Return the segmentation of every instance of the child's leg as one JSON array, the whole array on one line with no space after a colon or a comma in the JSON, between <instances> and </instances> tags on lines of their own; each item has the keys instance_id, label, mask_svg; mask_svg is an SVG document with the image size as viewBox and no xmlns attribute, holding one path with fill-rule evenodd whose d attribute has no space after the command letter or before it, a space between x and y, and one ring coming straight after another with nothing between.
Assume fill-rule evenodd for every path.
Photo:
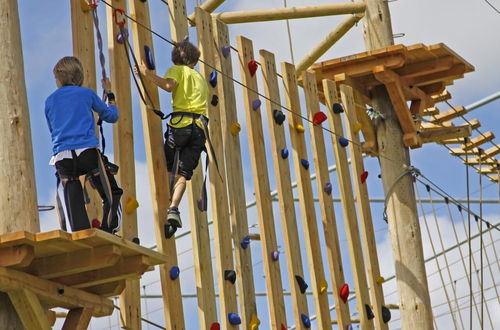
<instances>
[{"instance_id":1,"label":"child's leg","mask_svg":"<svg viewBox=\"0 0 500 330\"><path fill-rule=\"evenodd\" d=\"M186 188L186 181L187 181L185 177L181 175L176 175L175 180L174 189L173 187L173 192L171 193L172 197L170 208L179 206L181 200Z\"/></svg>"}]
</instances>

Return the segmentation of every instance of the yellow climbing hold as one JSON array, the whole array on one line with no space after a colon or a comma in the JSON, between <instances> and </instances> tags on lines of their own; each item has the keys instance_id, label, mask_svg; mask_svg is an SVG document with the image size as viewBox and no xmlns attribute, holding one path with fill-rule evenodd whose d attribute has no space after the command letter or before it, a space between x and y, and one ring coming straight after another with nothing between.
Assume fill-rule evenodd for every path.
<instances>
[{"instance_id":1,"label":"yellow climbing hold","mask_svg":"<svg viewBox=\"0 0 500 330\"><path fill-rule=\"evenodd\" d=\"M124 206L124 210L126 214L129 214L139 207L139 204L135 197L130 196Z\"/></svg>"},{"instance_id":2,"label":"yellow climbing hold","mask_svg":"<svg viewBox=\"0 0 500 330\"><path fill-rule=\"evenodd\" d=\"M92 10L92 8L87 0L80 0L80 3L82 11L87 12L91 10Z\"/></svg>"},{"instance_id":3,"label":"yellow climbing hold","mask_svg":"<svg viewBox=\"0 0 500 330\"><path fill-rule=\"evenodd\" d=\"M295 128L298 133L303 133L305 130L304 126L300 124L297 124Z\"/></svg>"},{"instance_id":4,"label":"yellow climbing hold","mask_svg":"<svg viewBox=\"0 0 500 330\"><path fill-rule=\"evenodd\" d=\"M324 279L320 282L319 289L320 293L322 294L327 292L328 287L328 283Z\"/></svg>"},{"instance_id":5,"label":"yellow climbing hold","mask_svg":"<svg viewBox=\"0 0 500 330\"><path fill-rule=\"evenodd\" d=\"M256 330L261 323L256 314L252 314L251 321L250 319L249 325L249 329L252 330Z\"/></svg>"},{"instance_id":6,"label":"yellow climbing hold","mask_svg":"<svg viewBox=\"0 0 500 330\"><path fill-rule=\"evenodd\" d=\"M385 278L381 276L377 276L376 278L376 282L379 284L381 284L385 282Z\"/></svg>"},{"instance_id":7,"label":"yellow climbing hold","mask_svg":"<svg viewBox=\"0 0 500 330\"><path fill-rule=\"evenodd\" d=\"M353 126L353 129L354 133L358 133L361 130L362 126L358 121L357 124L356 122Z\"/></svg>"},{"instance_id":8,"label":"yellow climbing hold","mask_svg":"<svg viewBox=\"0 0 500 330\"><path fill-rule=\"evenodd\" d=\"M234 137L235 136L241 131L241 125L238 123L232 123L231 126L231 133Z\"/></svg>"}]
</instances>

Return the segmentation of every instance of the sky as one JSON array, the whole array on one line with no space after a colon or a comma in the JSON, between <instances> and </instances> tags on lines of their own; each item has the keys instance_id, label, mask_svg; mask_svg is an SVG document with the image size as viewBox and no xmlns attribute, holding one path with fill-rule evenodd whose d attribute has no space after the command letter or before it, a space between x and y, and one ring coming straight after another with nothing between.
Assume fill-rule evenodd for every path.
<instances>
[{"instance_id":1,"label":"sky","mask_svg":"<svg viewBox=\"0 0 500 330\"><path fill-rule=\"evenodd\" d=\"M453 106L469 105L500 90L500 43L496 42L500 28L500 16L485 1L445 0L440 1L426 0L414 1L400 0L390 2L393 32L403 36L395 39L395 43L410 45L417 43L431 44L444 43L475 67L475 71L467 75L448 88L453 97L450 101ZM56 88L52 73L53 66L61 56L71 55L72 49L69 1L55 0L51 1L19 1L24 65L32 131L38 199L40 205L53 205L55 192L54 169L47 164L52 150L49 132L44 117L44 101ZM465 168L458 159L450 156L444 147L432 143L411 152L412 165L455 198L464 198L466 194ZM438 238L441 231L445 249L458 241L451 233L457 225L457 238L465 238L459 211L452 210L450 214L444 204L436 204L436 219L429 204L419 210L421 222L425 256L430 256L443 249ZM154 246L151 203L138 98L134 90L134 126L137 184L140 207L138 213L141 243L145 246ZM236 47L236 35L243 35L253 40L255 55L261 48L275 53L277 61L292 61L285 22L230 25L231 44ZM468 316L467 306L459 297L467 294L464 272L460 262L460 253L468 253L464 246L461 251L455 250L447 255L454 280L446 280L447 274L436 273L436 269L445 267L445 258L439 258L440 266L431 261L427 265L431 294L435 315L446 312L445 294L442 289L440 274L448 284L456 281L456 290L448 289L451 299L453 290L464 309L455 314L457 323L461 313L464 317L463 322L467 324ZM293 54L296 63L344 18L326 17L290 21ZM485 236L486 253L490 257L492 266L485 270L485 296L494 297L488 304L492 311L493 323L498 322L500 306L492 279L499 274L497 251L500 247L496 242L500 237L497 231ZM372 211L382 275L390 277L394 272L390 241L385 223L382 219L382 205L373 203ZM193 263L190 236L177 240L183 293L195 293ZM319 60L330 59L364 51L362 24L358 24ZM482 132L491 131L498 134L500 100L479 108L466 116L470 119L480 119ZM236 11L284 7L282 0L265 0L239 1L227 0L217 11ZM168 11L164 3L158 0L149 0L153 29L169 39ZM499 186L483 179L481 190L478 176L471 170L471 197L499 200ZM244 172L251 173L242 100L242 89L236 87L238 113L242 127L241 137ZM369 158L365 163L370 175L367 182L371 198L384 198L381 183L377 176L379 171L377 159ZM161 299L143 299L142 306L144 317L160 324L164 324ZM158 72L164 72L170 65L170 45L157 38L153 40ZM265 291L260 244L251 243L257 292ZM335 204L346 277L350 277L349 258L340 205ZM146 294L161 294L158 271L145 274L141 283ZM185 298L184 308L188 329L197 329L196 299ZM112 317L92 320L91 329L118 329L116 312ZM58 223L55 212L43 212L40 219L42 230L58 229ZM499 223L500 211L497 203L482 206L484 217L493 223ZM397 303L394 280L383 285L387 303ZM324 0L287 0L288 6L300 6L332 3ZM258 298L259 317L263 322L262 329L266 329L267 309L265 298ZM253 179L248 173L245 177L246 200L253 201ZM435 319L439 328L453 327L453 319L447 314ZM112 126L106 124L107 154L112 156ZM278 242L283 243L277 202L274 211ZM102 32L105 40L105 5L101 3L98 8ZM170 108L170 94L160 92L162 110ZM256 209L248 208L249 225L256 224ZM398 313L394 311L390 329L400 328ZM282 257L283 288L288 288L285 261ZM270 164L271 191L275 189L275 177ZM192 12L196 1L187 0L188 13ZM233 65L235 78L240 79L236 61ZM196 30L190 28L190 39L196 40ZM327 155L330 165L334 163L331 149ZM419 186L423 198L428 198L427 191ZM311 316L314 312L314 303L309 299ZM489 1L500 9L500 0ZM289 311L287 318L291 326L293 318ZM334 183L333 195L338 196L338 189ZM331 173L332 182L336 183L336 173ZM266 156L269 161L273 158L268 149ZM425 225L429 221L430 240ZM307 257L302 243L302 256ZM444 111L447 105L437 105ZM258 227L252 227L251 231L258 232ZM180 210L186 210L184 201ZM297 216L301 212L296 204ZM326 244L321 236L322 248ZM477 204L472 209L479 212ZM287 310L292 311L287 300ZM237 54L232 53L233 63Z\"/></svg>"}]
</instances>

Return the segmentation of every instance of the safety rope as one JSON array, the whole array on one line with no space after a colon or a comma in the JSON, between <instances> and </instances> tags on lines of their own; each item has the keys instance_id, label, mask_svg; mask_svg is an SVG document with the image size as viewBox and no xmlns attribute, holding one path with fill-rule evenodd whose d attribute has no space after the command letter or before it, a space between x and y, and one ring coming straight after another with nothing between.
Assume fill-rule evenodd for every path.
<instances>
[{"instance_id":1,"label":"safety rope","mask_svg":"<svg viewBox=\"0 0 500 330\"><path fill-rule=\"evenodd\" d=\"M482 330L484 327L484 291L483 289L484 285L484 280L483 257L483 249L484 251L483 242L483 234L482 230L483 226L483 222L481 221L479 222L480 244L480 281L481 301L480 310L481 310L480 325ZM483 212L482 203L483 194L482 183L482 174L478 171L479 181L479 201L480 199L479 210L480 216L482 219L482 210ZM479 147L478 150L479 168L482 168L482 159L481 155L483 150Z\"/></svg>"},{"instance_id":2,"label":"safety rope","mask_svg":"<svg viewBox=\"0 0 500 330\"><path fill-rule=\"evenodd\" d=\"M292 64L294 64L295 65L293 49L292 39L291 35L291 31L289 21L290 20L286 19L287 32L288 36L289 47ZM283 0L284 4L284 8L287 8L287 0Z\"/></svg>"},{"instance_id":3,"label":"safety rope","mask_svg":"<svg viewBox=\"0 0 500 330\"><path fill-rule=\"evenodd\" d=\"M408 174L412 175L412 177L415 177L421 174L420 170L412 166L406 166L404 170L402 172L393 182L386 194L384 203L383 218L386 223L388 223L388 217L387 213L388 201L393 192L394 189L399 180L401 180L404 176Z\"/></svg>"}]
</instances>

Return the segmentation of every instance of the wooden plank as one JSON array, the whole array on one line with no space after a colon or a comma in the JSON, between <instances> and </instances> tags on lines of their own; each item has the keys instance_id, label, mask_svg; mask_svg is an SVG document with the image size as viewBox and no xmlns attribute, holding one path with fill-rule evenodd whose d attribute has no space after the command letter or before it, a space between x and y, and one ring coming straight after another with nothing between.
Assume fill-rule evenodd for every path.
<instances>
[{"instance_id":1,"label":"wooden plank","mask_svg":"<svg viewBox=\"0 0 500 330\"><path fill-rule=\"evenodd\" d=\"M307 116L310 120L309 127L312 151L315 165L319 202L327 250L329 265L329 269L332 281L336 314L340 329L346 329L351 322L350 318L349 305L344 303L338 293L345 283L339 239L335 216L333 198L331 194L326 192L324 188L327 184L331 184L328 168L328 162L322 126L313 124L313 116L320 111L317 87L317 81L314 74L309 72L304 72L302 75L306 102Z\"/></svg>"},{"instance_id":2,"label":"wooden plank","mask_svg":"<svg viewBox=\"0 0 500 330\"><path fill-rule=\"evenodd\" d=\"M35 329L46 330L51 329L45 310L42 306L36 294L35 294L28 289L19 289L19 290L8 291L8 295L18 315L26 329Z\"/></svg>"},{"instance_id":3,"label":"wooden plank","mask_svg":"<svg viewBox=\"0 0 500 330\"><path fill-rule=\"evenodd\" d=\"M429 60L417 62L412 64L408 64L401 68L396 70L399 75L407 79L433 73L437 71L441 71L449 69L453 66L454 59L451 55L439 58L434 58Z\"/></svg>"},{"instance_id":4,"label":"wooden plank","mask_svg":"<svg viewBox=\"0 0 500 330\"><path fill-rule=\"evenodd\" d=\"M92 311L86 308L78 308L74 309L71 309L68 313L62 328L62 330L85 330L87 329L92 317Z\"/></svg>"},{"instance_id":5,"label":"wooden plank","mask_svg":"<svg viewBox=\"0 0 500 330\"><path fill-rule=\"evenodd\" d=\"M210 162L209 168L210 174L210 192L215 244L216 266L219 274L218 283L220 298L220 308L222 317L221 326L226 329L235 328L235 326L230 324L226 316L230 313L237 313L236 290L234 284L229 281L224 279L224 272L234 270L234 265L232 253L231 226L229 216L228 196L226 183L223 179L225 176L225 163L223 150L222 133L219 108L209 102L208 109L208 116L210 119L210 127L209 132L210 138L214 147L214 151L218 164L218 170L214 161ZM197 7L195 13L197 35L203 63L200 63L200 73L209 81L212 70L208 65L214 64L214 41L212 31L212 19L210 14ZM213 90L209 90L209 101L215 93Z\"/></svg>"},{"instance_id":6,"label":"wooden plank","mask_svg":"<svg viewBox=\"0 0 500 330\"><path fill-rule=\"evenodd\" d=\"M473 155L477 156L479 152L477 148L474 148L470 150L464 150L461 148L450 148L452 149L448 152L456 156L463 156L467 155L471 156Z\"/></svg>"},{"instance_id":7,"label":"wooden plank","mask_svg":"<svg viewBox=\"0 0 500 330\"><path fill-rule=\"evenodd\" d=\"M471 136L471 127L467 125L461 126L446 127L436 128L426 128L420 132L420 136L422 140L422 143L438 142L443 140L457 138L463 138Z\"/></svg>"},{"instance_id":8,"label":"wooden plank","mask_svg":"<svg viewBox=\"0 0 500 330\"><path fill-rule=\"evenodd\" d=\"M329 114L329 124L332 131L332 145L333 143L337 169L337 174L342 203L342 211L344 219L344 224L347 236L349 251L356 295L357 310L361 320L363 329L373 329L373 322L369 320L366 313L365 304L370 304L367 282L364 266L363 255L361 249L361 243L352 187L346 150L340 146L338 138L344 136L341 119L338 114L333 113L332 108L332 104L340 102L336 88L335 83L330 80L323 80L323 86L327 102L327 106Z\"/></svg>"},{"instance_id":9,"label":"wooden plank","mask_svg":"<svg viewBox=\"0 0 500 330\"><path fill-rule=\"evenodd\" d=\"M440 111L439 110L437 107L431 107L424 109L422 116L433 116L438 115Z\"/></svg>"},{"instance_id":10,"label":"wooden plank","mask_svg":"<svg viewBox=\"0 0 500 330\"><path fill-rule=\"evenodd\" d=\"M105 316L110 315L113 311L113 303L111 300L94 295L81 290L62 285L51 281L40 279L34 276L8 268L0 267L0 291L7 292L27 289L37 295L46 308L59 307L68 308L87 307L93 309L93 316Z\"/></svg>"},{"instance_id":11,"label":"wooden plank","mask_svg":"<svg viewBox=\"0 0 500 330\"><path fill-rule=\"evenodd\" d=\"M86 248L86 246L77 241L72 241L72 234L61 230L54 230L52 231L39 233L35 233L36 243L35 249L37 258L51 255L81 250L82 248Z\"/></svg>"},{"instance_id":12,"label":"wooden plank","mask_svg":"<svg viewBox=\"0 0 500 330\"><path fill-rule=\"evenodd\" d=\"M21 245L10 247L2 247L0 244L0 267L13 267L11 266L20 267L25 267L29 265L32 261L34 257L34 250L33 246L27 245Z\"/></svg>"},{"instance_id":13,"label":"wooden plank","mask_svg":"<svg viewBox=\"0 0 500 330\"><path fill-rule=\"evenodd\" d=\"M495 135L490 131L487 132L469 140L469 142L468 142L463 145L462 144L462 149L467 150L469 150L477 147L485 143L494 139Z\"/></svg>"},{"instance_id":14,"label":"wooden plank","mask_svg":"<svg viewBox=\"0 0 500 330\"><path fill-rule=\"evenodd\" d=\"M0 243L2 247L6 247L26 244L27 245L35 245L35 234L25 231L20 231L16 232L6 233L0 235Z\"/></svg>"},{"instance_id":15,"label":"wooden plank","mask_svg":"<svg viewBox=\"0 0 500 330\"><path fill-rule=\"evenodd\" d=\"M480 160L479 157L475 157L475 158L464 159L464 164L471 165L496 165L500 164L500 160L494 159L489 158L489 159Z\"/></svg>"},{"instance_id":16,"label":"wooden plank","mask_svg":"<svg viewBox=\"0 0 500 330\"><path fill-rule=\"evenodd\" d=\"M184 37L188 35L188 24L186 10L186 5L185 0L167 0L168 5L169 17L170 25L169 23L170 32L172 39L177 42L182 41Z\"/></svg>"},{"instance_id":17,"label":"wooden plank","mask_svg":"<svg viewBox=\"0 0 500 330\"><path fill-rule=\"evenodd\" d=\"M302 119L297 114L301 114L296 72L293 64L282 62L282 73L286 98L286 104L288 109L293 109L293 113L288 110L289 127L293 150L293 159L298 184L298 188L306 249L308 256L310 276L316 310L317 319L319 328L329 328L331 325L331 319L327 294L321 294L319 289L322 283L326 281L321 254L318 252L321 251L319 238L311 183L308 170L302 166L301 159L307 160L308 156L305 139L304 135L295 129L298 125L302 125Z\"/></svg>"},{"instance_id":18,"label":"wooden plank","mask_svg":"<svg viewBox=\"0 0 500 330\"><path fill-rule=\"evenodd\" d=\"M457 64L447 70L440 71L424 75L413 77L406 78L402 76L402 79L405 84L417 86L430 84L447 80L454 80L462 77L465 72L465 65L461 64Z\"/></svg>"},{"instance_id":19,"label":"wooden plank","mask_svg":"<svg viewBox=\"0 0 500 330\"><path fill-rule=\"evenodd\" d=\"M380 274L375 235L374 231L367 184L362 178L365 172L362 150L360 142L359 133L355 132L354 126L357 122L356 113L356 95L350 86L340 85L340 95L345 110L347 122L346 123L347 137L350 141L349 148L351 159L351 165L354 185L356 193L356 201L360 218L361 230L361 234L366 262L366 267L368 274L368 281L370 289L373 312L376 316L374 322L377 329L388 329L388 325L383 320L383 315L382 308L385 304L382 286L378 281Z\"/></svg>"},{"instance_id":20,"label":"wooden plank","mask_svg":"<svg viewBox=\"0 0 500 330\"><path fill-rule=\"evenodd\" d=\"M229 31L227 25L217 19L213 19L214 36L216 43L215 59L217 68L221 73L221 82L218 86L219 104L221 114L222 132L227 171L226 178L229 196L230 218L233 230L233 236L234 252L238 282L238 295L242 321L243 325L249 323L253 315L257 315L257 308L255 294L252 257L250 248L242 249L240 243L248 234L248 225L243 168L239 134L233 135L231 131L233 123L238 123L237 109L234 84L230 77L234 77L230 54L226 58L222 53L222 47L230 45Z\"/></svg>"},{"instance_id":21,"label":"wooden plank","mask_svg":"<svg viewBox=\"0 0 500 330\"><path fill-rule=\"evenodd\" d=\"M131 280L119 280L114 282L110 282L93 286L87 287L86 286L85 291L91 293L104 297L110 297L118 295L123 292L126 288L126 282ZM124 322L123 326L130 328L130 323ZM122 304L120 308L125 308ZM132 304L131 308L135 308ZM133 280L136 281L138 280ZM130 313L125 313L128 314Z\"/></svg>"},{"instance_id":22,"label":"wooden plank","mask_svg":"<svg viewBox=\"0 0 500 330\"><path fill-rule=\"evenodd\" d=\"M498 154L500 154L500 146L496 145L492 147L483 151L480 156L482 158L480 159L492 158Z\"/></svg>"},{"instance_id":23,"label":"wooden plank","mask_svg":"<svg viewBox=\"0 0 500 330\"><path fill-rule=\"evenodd\" d=\"M279 262L275 262L272 258L272 252L278 250L274 221L272 202L271 198L264 137L263 135L261 107L253 111L252 105L253 101L259 98L256 92L258 91L257 79L257 75L251 76L248 67L248 63L254 59L253 44L250 40L238 35L237 40L241 75L243 84L249 87L243 90L249 144L250 156L252 167L252 173L254 178L255 196L257 203L258 218L266 282L266 288L268 292L268 302L271 328L275 329L287 324L286 317L281 279L281 274Z\"/></svg>"},{"instance_id":24,"label":"wooden plank","mask_svg":"<svg viewBox=\"0 0 500 330\"><path fill-rule=\"evenodd\" d=\"M304 279L304 275L295 207L291 207L294 203L292 183L288 158L284 159L281 155L283 149L287 149L284 125L279 125L274 121L273 114L274 109L280 110L281 101L276 69L276 63L274 54L264 50L260 50L261 63L262 69L264 92L266 96L266 105L268 126L271 142L271 153L273 158L274 170L276 181L276 188L278 192L279 200L280 218L282 226L285 254L287 262L287 270L293 310L294 321L297 329L306 329L302 322L300 315L303 314L308 315L308 308L306 296L300 292L300 288L295 278L296 274Z\"/></svg>"},{"instance_id":25,"label":"wooden plank","mask_svg":"<svg viewBox=\"0 0 500 330\"><path fill-rule=\"evenodd\" d=\"M434 123L440 123L454 119L467 113L467 108L466 110L464 106L459 106L452 109L450 109L435 116L433 120L431 121Z\"/></svg>"}]
</instances>

